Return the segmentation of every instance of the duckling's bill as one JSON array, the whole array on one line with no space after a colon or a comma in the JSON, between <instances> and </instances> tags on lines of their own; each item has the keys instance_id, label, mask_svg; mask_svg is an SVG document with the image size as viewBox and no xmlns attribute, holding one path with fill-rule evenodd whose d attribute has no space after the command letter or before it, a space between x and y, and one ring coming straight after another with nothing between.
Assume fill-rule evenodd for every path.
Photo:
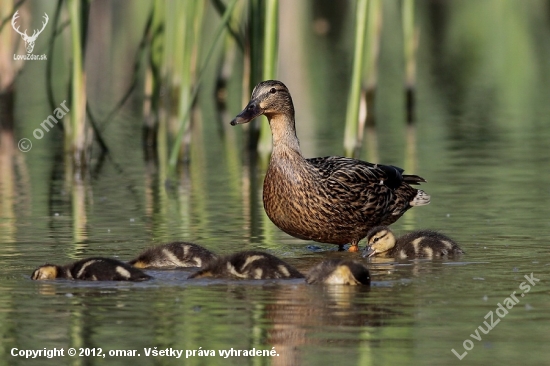
<instances>
[{"instance_id":1,"label":"duckling's bill","mask_svg":"<svg viewBox=\"0 0 550 366\"><path fill-rule=\"evenodd\" d=\"M376 255L376 250L375 250L370 246L367 245L364 249L362 253L362 257L364 258L368 257L372 257L372 256Z\"/></svg>"}]
</instances>

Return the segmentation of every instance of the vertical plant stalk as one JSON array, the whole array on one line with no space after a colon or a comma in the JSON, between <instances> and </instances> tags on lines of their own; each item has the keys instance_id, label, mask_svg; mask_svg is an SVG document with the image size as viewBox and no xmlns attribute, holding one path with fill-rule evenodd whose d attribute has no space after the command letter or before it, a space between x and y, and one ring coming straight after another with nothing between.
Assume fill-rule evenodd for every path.
<instances>
[{"instance_id":1,"label":"vertical plant stalk","mask_svg":"<svg viewBox=\"0 0 550 366\"><path fill-rule=\"evenodd\" d=\"M278 0L266 0L265 13L265 18L263 60L263 80L275 79L277 74L278 48ZM267 157L271 152L272 147L271 140L271 133L269 125L266 123L262 123L260 129L260 137L258 149L262 157Z\"/></svg>"},{"instance_id":2,"label":"vertical plant stalk","mask_svg":"<svg viewBox=\"0 0 550 366\"><path fill-rule=\"evenodd\" d=\"M344 139L344 148L346 156L354 156L358 150L360 143L358 139L358 128L359 112L361 93L361 84L364 65L366 40L366 34L368 10L368 6L369 0L358 0L357 5L355 31L355 51L354 55L352 75L346 113L346 121Z\"/></svg>"},{"instance_id":3,"label":"vertical plant stalk","mask_svg":"<svg viewBox=\"0 0 550 366\"><path fill-rule=\"evenodd\" d=\"M70 128L66 130L66 146L68 145L73 157L75 164L80 165L84 163L86 148L86 78L83 62L82 25L82 12L80 0L69 0L68 4L71 21L72 53L73 53L71 94Z\"/></svg>"},{"instance_id":4,"label":"vertical plant stalk","mask_svg":"<svg viewBox=\"0 0 550 366\"><path fill-rule=\"evenodd\" d=\"M365 73L364 81L365 79L366 90L364 94L366 109L366 117L359 120L359 141L363 141L363 136L365 124L368 126L375 126L374 110L374 106L378 77L378 63L379 57L382 22L382 0L370 0L368 13L367 36L368 45L367 50Z\"/></svg>"},{"instance_id":5,"label":"vertical plant stalk","mask_svg":"<svg viewBox=\"0 0 550 366\"><path fill-rule=\"evenodd\" d=\"M152 75L151 96L151 108L158 122L158 116L160 97L160 89L162 82L161 69L164 56L165 47L163 43L164 29L166 22L164 10L164 6L165 2L162 0L155 0L153 8L151 31L151 42L149 52L150 61L149 63Z\"/></svg>"},{"instance_id":6,"label":"vertical plant stalk","mask_svg":"<svg viewBox=\"0 0 550 366\"><path fill-rule=\"evenodd\" d=\"M178 157L181 146L182 140L188 121L193 102L198 92L200 84L204 75L204 71L209 63L216 45L221 37L224 30L226 30L226 26L230 19L237 0L232 0L230 4L228 5L224 14L214 34L213 41L207 53L203 64L199 72L190 96L188 105L183 109L185 112L182 117L172 149L169 160L169 166L172 171L174 169L178 161Z\"/></svg>"},{"instance_id":7,"label":"vertical plant stalk","mask_svg":"<svg viewBox=\"0 0 550 366\"><path fill-rule=\"evenodd\" d=\"M408 123L412 123L414 119L414 92L416 84L416 52L418 41L418 34L414 24L414 0L403 0L402 11L403 32L404 42L405 72L405 85L406 99L407 121Z\"/></svg>"},{"instance_id":8,"label":"vertical plant stalk","mask_svg":"<svg viewBox=\"0 0 550 366\"><path fill-rule=\"evenodd\" d=\"M248 49L249 54L248 63L249 67L248 90L246 94L246 101L250 97L250 93L256 85L262 80L263 74L263 55L264 33L265 1L261 0L250 0L249 5L249 11L248 38L249 36ZM248 136L249 148L252 150L257 150L260 133L260 126L256 123L250 123L248 127Z\"/></svg>"},{"instance_id":9,"label":"vertical plant stalk","mask_svg":"<svg viewBox=\"0 0 550 366\"><path fill-rule=\"evenodd\" d=\"M193 104L192 90L194 85L197 74L197 69L198 55L200 50L201 30L200 30L202 23L204 11L204 2L200 1L196 2L186 1L184 13L185 15L185 29L183 43L176 46L176 52L181 55L183 62L177 64L181 67L181 72L182 82L180 88L178 107L177 120L179 124L185 124L185 128L184 132L188 132L189 126L188 120L184 119L187 113L186 109ZM180 159L184 157L185 144L182 140L179 153ZM185 135L181 137L185 140Z\"/></svg>"},{"instance_id":10,"label":"vertical plant stalk","mask_svg":"<svg viewBox=\"0 0 550 366\"><path fill-rule=\"evenodd\" d=\"M0 26L0 67L1 71L0 76L0 94L10 92L7 90L12 88L16 76L23 64L22 62L13 62L13 54L18 51L14 48L16 44L15 39L16 33L8 26L9 22L5 21L2 28ZM9 0L3 0L0 6L0 25L4 19L9 19L10 15L15 11L13 1ZM0 118L0 127L3 122ZM5 106L0 105L0 108Z\"/></svg>"},{"instance_id":11,"label":"vertical plant stalk","mask_svg":"<svg viewBox=\"0 0 550 366\"><path fill-rule=\"evenodd\" d=\"M382 24L382 0L370 0L368 10L366 60L365 73L364 77L366 88L361 94L361 105L358 124L358 146L365 146L366 160L375 162L379 161L378 152L377 136L376 132L374 111L375 99L378 77L378 64ZM356 151L355 155L360 155Z\"/></svg>"},{"instance_id":12,"label":"vertical plant stalk","mask_svg":"<svg viewBox=\"0 0 550 366\"><path fill-rule=\"evenodd\" d=\"M12 131L3 131L0 125L0 211L3 217L0 221L0 241L4 243L16 242L16 227L15 198L18 193L16 189L16 174L14 161L15 159L14 154L15 152ZM0 109L0 115L3 113ZM5 118L8 116L1 116Z\"/></svg>"}]
</instances>

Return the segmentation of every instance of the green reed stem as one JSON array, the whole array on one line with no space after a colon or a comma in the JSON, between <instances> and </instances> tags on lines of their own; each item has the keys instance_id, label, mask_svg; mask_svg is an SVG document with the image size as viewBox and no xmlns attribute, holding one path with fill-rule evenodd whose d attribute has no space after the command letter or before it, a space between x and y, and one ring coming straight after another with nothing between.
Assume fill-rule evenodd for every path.
<instances>
[{"instance_id":1,"label":"green reed stem","mask_svg":"<svg viewBox=\"0 0 550 366\"><path fill-rule=\"evenodd\" d=\"M353 65L352 76L346 114L346 121L344 141L344 148L346 156L353 156L358 148L358 128L359 112L361 93L361 84L365 57L366 31L368 11L368 6L369 0L357 0L357 6L355 32L355 51Z\"/></svg>"},{"instance_id":2,"label":"green reed stem","mask_svg":"<svg viewBox=\"0 0 550 366\"><path fill-rule=\"evenodd\" d=\"M194 96L192 96L193 87L197 71L196 67L200 45L201 34L200 29L203 18L204 2L200 1L185 1L183 12L184 16L183 27L183 42L176 44L176 53L182 58L182 62L177 63L180 69L181 83L179 90L179 97L177 119L180 125L185 123L184 133L188 126L186 118L186 108L193 105ZM179 154L183 157L183 144L180 144L180 149Z\"/></svg>"},{"instance_id":3,"label":"green reed stem","mask_svg":"<svg viewBox=\"0 0 550 366\"><path fill-rule=\"evenodd\" d=\"M267 80L275 77L276 73L278 50L278 0L266 0L265 17L263 64L263 78Z\"/></svg>"},{"instance_id":4,"label":"green reed stem","mask_svg":"<svg viewBox=\"0 0 550 366\"><path fill-rule=\"evenodd\" d=\"M403 0L402 13L404 44L404 51L406 70L406 88L414 88L415 85L416 69L415 55L416 51L416 42L414 20L414 0Z\"/></svg>"},{"instance_id":5,"label":"green reed stem","mask_svg":"<svg viewBox=\"0 0 550 366\"><path fill-rule=\"evenodd\" d=\"M198 92L200 84L204 75L204 72L211 58L216 45L221 38L222 34L226 29L227 24L229 21L234 8L238 0L232 0L230 4L228 5L219 25L216 29L214 36L214 40L211 44L204 62L201 68L190 96L188 103L184 109L184 113L182 117L172 149L169 160L169 165L170 171L173 171L178 161L178 157L181 146L183 136L189 120L189 115L192 108L192 104Z\"/></svg>"},{"instance_id":6,"label":"green reed stem","mask_svg":"<svg viewBox=\"0 0 550 366\"><path fill-rule=\"evenodd\" d=\"M264 33L265 1L261 0L249 0L249 12L248 16L249 22L248 26L249 48L249 76L248 83L249 91L252 91L256 84L257 84L263 79L263 57ZM252 122L248 127L248 135L249 147L254 150L257 150L260 134L260 125Z\"/></svg>"},{"instance_id":7,"label":"green reed stem","mask_svg":"<svg viewBox=\"0 0 550 366\"><path fill-rule=\"evenodd\" d=\"M262 70L263 45L264 39L263 35L264 31L264 18L265 14L264 9L266 3L262 0L250 0L249 7L250 7L249 14L249 29L248 29L250 40L250 91L259 82L261 81L263 75Z\"/></svg>"},{"instance_id":8,"label":"green reed stem","mask_svg":"<svg viewBox=\"0 0 550 366\"><path fill-rule=\"evenodd\" d=\"M86 77L83 64L82 31L82 17L81 0L69 0L68 4L71 21L72 51L73 60L72 67L72 88L70 117L70 128L66 129L66 141L73 155L76 164L82 163L86 147L85 129L86 103L86 88L85 81Z\"/></svg>"},{"instance_id":9,"label":"green reed stem","mask_svg":"<svg viewBox=\"0 0 550 366\"><path fill-rule=\"evenodd\" d=\"M266 0L265 13L264 43L263 56L263 80L275 79L277 74L278 48L278 0ZM266 123L262 123L260 129L260 138L258 148L262 155L267 156L271 151L272 146L271 141L271 133L269 125Z\"/></svg>"},{"instance_id":10,"label":"green reed stem","mask_svg":"<svg viewBox=\"0 0 550 366\"><path fill-rule=\"evenodd\" d=\"M370 0L369 5L368 13L367 36L368 47L366 47L368 52L365 70L365 77L367 89L376 89L377 80L378 60L381 31L382 19L382 0Z\"/></svg>"},{"instance_id":11,"label":"green reed stem","mask_svg":"<svg viewBox=\"0 0 550 366\"><path fill-rule=\"evenodd\" d=\"M415 95L414 91L416 82L416 59L417 37L417 31L414 24L414 0L404 0L402 8L403 33L404 37L405 74L405 84L406 106L407 123L414 123Z\"/></svg>"}]
</instances>

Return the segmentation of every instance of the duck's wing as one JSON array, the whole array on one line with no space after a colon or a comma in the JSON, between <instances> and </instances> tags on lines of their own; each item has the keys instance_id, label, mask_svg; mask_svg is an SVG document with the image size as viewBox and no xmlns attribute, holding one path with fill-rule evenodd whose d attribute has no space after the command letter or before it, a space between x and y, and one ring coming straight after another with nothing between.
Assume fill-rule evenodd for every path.
<instances>
[{"instance_id":1,"label":"duck's wing","mask_svg":"<svg viewBox=\"0 0 550 366\"><path fill-rule=\"evenodd\" d=\"M322 181L318 186L329 188L319 190L333 205L333 210L347 211L348 215L357 216L352 219L369 222L369 225L389 225L396 221L400 216L412 206L425 204L429 203L429 196L422 191L411 187L410 184L417 184L424 181L422 177L402 175L403 169L389 165L374 164L354 159L341 157L328 157L322 158L307 159Z\"/></svg>"},{"instance_id":2,"label":"duck's wing","mask_svg":"<svg viewBox=\"0 0 550 366\"><path fill-rule=\"evenodd\" d=\"M375 164L355 159L343 157L323 157L321 158L312 158L307 160L318 172L322 178L329 180L334 180L346 186L365 185L365 186L374 185L382 185L394 190L401 186L403 182L410 184L419 184L426 181L422 178L415 175L403 175L404 170L400 168L390 165Z\"/></svg>"}]
</instances>

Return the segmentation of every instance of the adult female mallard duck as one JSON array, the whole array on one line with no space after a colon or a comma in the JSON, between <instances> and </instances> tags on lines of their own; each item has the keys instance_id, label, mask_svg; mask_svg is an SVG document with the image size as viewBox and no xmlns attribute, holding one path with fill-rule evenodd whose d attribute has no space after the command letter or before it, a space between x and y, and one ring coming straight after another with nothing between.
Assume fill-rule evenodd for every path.
<instances>
[{"instance_id":1,"label":"adult female mallard duck","mask_svg":"<svg viewBox=\"0 0 550 366\"><path fill-rule=\"evenodd\" d=\"M306 276L306 282L309 284L329 284L352 285L370 285L370 275L368 270L365 265L358 261L352 260L333 259L321 262L310 270Z\"/></svg>"},{"instance_id":2,"label":"adult female mallard duck","mask_svg":"<svg viewBox=\"0 0 550 366\"><path fill-rule=\"evenodd\" d=\"M217 259L216 255L207 249L196 244L185 242L173 242L167 244L161 245L147 249L141 253L134 259L128 262L131 265L136 268L163 268L186 267L202 267L212 262Z\"/></svg>"},{"instance_id":3,"label":"adult female mallard duck","mask_svg":"<svg viewBox=\"0 0 550 366\"><path fill-rule=\"evenodd\" d=\"M350 251L358 251L358 242L365 237L370 228L379 225L388 225L396 221L411 207L425 205L430 202L430 196L423 191L410 186L426 181L417 175L402 175L403 170L394 166L374 164L345 157L327 157L306 159L302 156L295 128L295 115L293 103L288 89L281 81L269 80L260 83L254 88L250 101L243 111L231 121L231 125L246 123L263 114L268 118L272 134L273 148L269 167L264 181L263 194L264 207L268 216L276 226L285 232L297 238L339 245L341 249L344 244L351 243Z\"/></svg>"},{"instance_id":4,"label":"adult female mallard duck","mask_svg":"<svg viewBox=\"0 0 550 366\"><path fill-rule=\"evenodd\" d=\"M94 257L80 260L76 262L62 266L50 264L46 264L39 267L31 274L31 279L36 280L42 280L62 278L67 279L98 281L142 281L151 279L152 277L137 269L125 263L115 259L99 257Z\"/></svg>"},{"instance_id":5,"label":"adult female mallard duck","mask_svg":"<svg viewBox=\"0 0 550 366\"><path fill-rule=\"evenodd\" d=\"M211 263L189 277L190 279L211 277L216 278L251 279L279 279L304 278L303 274L293 267L277 257L267 253L259 251L243 251L224 257L219 258L215 261Z\"/></svg>"},{"instance_id":6,"label":"adult female mallard duck","mask_svg":"<svg viewBox=\"0 0 550 366\"><path fill-rule=\"evenodd\" d=\"M382 256L393 256L401 259L419 257L426 257L428 258L459 255L464 253L455 241L443 234L429 230L423 230L411 232L396 239L391 229L385 226L380 226L371 229L367 235L367 245L363 252L363 257Z\"/></svg>"}]
</instances>

